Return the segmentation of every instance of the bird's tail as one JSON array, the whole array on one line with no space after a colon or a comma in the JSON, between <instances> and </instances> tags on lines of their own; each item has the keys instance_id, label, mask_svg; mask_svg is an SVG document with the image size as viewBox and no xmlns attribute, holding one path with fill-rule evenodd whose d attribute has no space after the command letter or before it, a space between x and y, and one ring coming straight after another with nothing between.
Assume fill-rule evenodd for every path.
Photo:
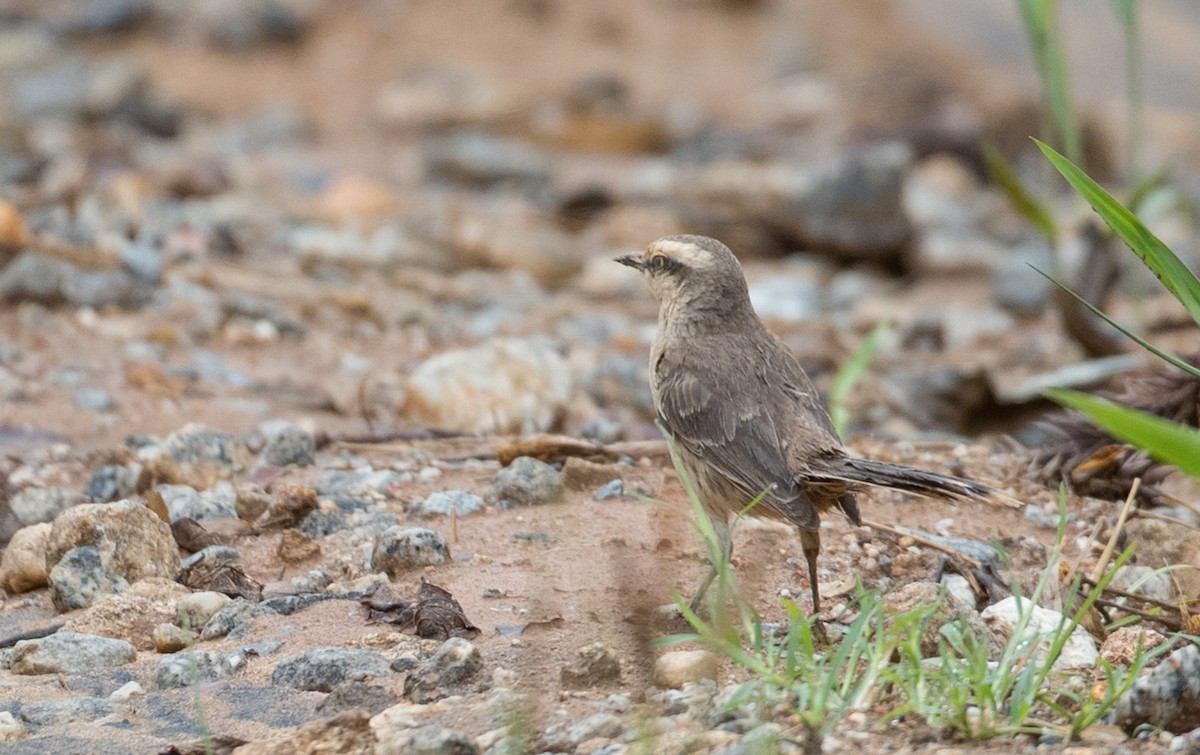
<instances>
[{"instance_id":1,"label":"bird's tail","mask_svg":"<svg viewBox=\"0 0 1200 755\"><path fill-rule=\"evenodd\" d=\"M862 458L841 457L811 476L817 480L824 479L882 487L945 500L981 502L1010 508L1020 506L1020 502L1010 496L987 485L967 479L918 469L902 465Z\"/></svg>"}]
</instances>

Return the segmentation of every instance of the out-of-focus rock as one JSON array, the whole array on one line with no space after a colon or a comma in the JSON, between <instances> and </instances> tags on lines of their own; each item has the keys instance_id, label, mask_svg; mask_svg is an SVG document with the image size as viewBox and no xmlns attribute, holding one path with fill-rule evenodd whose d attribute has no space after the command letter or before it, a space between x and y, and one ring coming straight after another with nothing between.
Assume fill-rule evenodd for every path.
<instances>
[{"instance_id":1,"label":"out-of-focus rock","mask_svg":"<svg viewBox=\"0 0 1200 755\"><path fill-rule=\"evenodd\" d=\"M571 391L571 374L566 362L553 347L543 341L531 339L495 339L478 347L446 352L421 363L409 378L405 411L413 420L429 426L482 434L543 432L551 429L566 406Z\"/></svg>"},{"instance_id":2,"label":"out-of-focus rock","mask_svg":"<svg viewBox=\"0 0 1200 755\"><path fill-rule=\"evenodd\" d=\"M66 631L60 631L45 638L21 641L15 644L11 669L14 674L32 675L61 673L66 674L76 674L119 666L134 660L137 654L134 646L123 640L95 636Z\"/></svg>"},{"instance_id":3,"label":"out-of-focus rock","mask_svg":"<svg viewBox=\"0 0 1200 755\"><path fill-rule=\"evenodd\" d=\"M154 650L153 628L159 624L173 621L176 616L176 600L190 593L186 587L168 579L148 578L133 583L123 593L101 597L82 612L68 620L64 626L65 630L127 640L139 650Z\"/></svg>"},{"instance_id":4,"label":"out-of-focus rock","mask_svg":"<svg viewBox=\"0 0 1200 755\"><path fill-rule=\"evenodd\" d=\"M415 568L443 563L449 560L449 547L444 537L436 531L421 528L393 526L382 533L376 540L371 556L371 567L373 571L386 573L390 576L396 576Z\"/></svg>"},{"instance_id":5,"label":"out-of-focus rock","mask_svg":"<svg viewBox=\"0 0 1200 755\"><path fill-rule=\"evenodd\" d=\"M69 550L92 545L96 548L104 565L114 573L131 583L147 577L173 578L179 563L178 551L169 526L145 506L129 501L106 504L81 504L65 511L53 521L47 549L46 566L52 569Z\"/></svg>"},{"instance_id":6,"label":"out-of-focus rock","mask_svg":"<svg viewBox=\"0 0 1200 755\"><path fill-rule=\"evenodd\" d=\"M46 555L51 527L51 523L39 523L19 530L14 534L5 548L0 564L0 588L12 593L20 593L46 586L49 578L46 566Z\"/></svg>"},{"instance_id":7,"label":"out-of-focus rock","mask_svg":"<svg viewBox=\"0 0 1200 755\"><path fill-rule=\"evenodd\" d=\"M502 117L512 110L512 102L494 81L479 73L429 66L423 66L406 73L400 77L383 85L376 94L373 107L376 120L382 127L392 129L435 128L480 124Z\"/></svg>"},{"instance_id":8,"label":"out-of-focus rock","mask_svg":"<svg viewBox=\"0 0 1200 755\"><path fill-rule=\"evenodd\" d=\"M426 173L430 179L477 189L493 189L499 187L529 191L544 188L552 179L553 162L547 154L527 144L506 140L482 132L465 132L430 142L425 151Z\"/></svg>"}]
</instances>

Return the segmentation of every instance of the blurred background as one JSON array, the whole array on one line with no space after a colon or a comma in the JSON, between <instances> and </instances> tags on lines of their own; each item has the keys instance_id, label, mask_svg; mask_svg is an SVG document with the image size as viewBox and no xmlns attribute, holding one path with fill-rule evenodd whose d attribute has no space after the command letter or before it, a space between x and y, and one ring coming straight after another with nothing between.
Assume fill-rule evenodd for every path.
<instances>
[{"instance_id":1,"label":"blurred background","mask_svg":"<svg viewBox=\"0 0 1200 755\"><path fill-rule=\"evenodd\" d=\"M191 419L236 430L281 418L342 434L433 426L467 433L557 430L602 439L656 437L643 365L655 309L641 282L610 259L664 235L686 231L719 237L744 259L757 308L826 388L834 371L880 322L888 321L871 370L851 400L849 428L899 436L964 436L998 429L1037 443L1025 421L1047 408L1039 394L1049 384L1089 387L1142 365L1141 357L1080 309L1057 299L1036 267L1058 276L1167 349L1194 340L1181 311L1055 174L1029 137L1053 144L1124 200L1186 261L1195 256L1195 198L1200 192L1200 11L1190 2L820 0L505 0L496 2L345 0L5 0L0 3L0 288L2 422L19 438L43 432L90 444L170 430Z\"/></svg>"}]
</instances>

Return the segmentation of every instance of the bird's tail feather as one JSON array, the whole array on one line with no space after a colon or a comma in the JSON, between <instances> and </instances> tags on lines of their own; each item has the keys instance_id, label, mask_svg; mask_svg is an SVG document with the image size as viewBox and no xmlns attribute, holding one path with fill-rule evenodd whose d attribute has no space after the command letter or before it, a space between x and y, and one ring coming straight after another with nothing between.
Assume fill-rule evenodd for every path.
<instances>
[{"instance_id":1,"label":"bird's tail feather","mask_svg":"<svg viewBox=\"0 0 1200 755\"><path fill-rule=\"evenodd\" d=\"M930 497L956 501L970 501L981 502L1010 508L1020 506L1020 502L1010 496L984 484L963 478L922 470L902 465L862 458L843 457L812 475L814 479L827 479L882 487Z\"/></svg>"}]
</instances>

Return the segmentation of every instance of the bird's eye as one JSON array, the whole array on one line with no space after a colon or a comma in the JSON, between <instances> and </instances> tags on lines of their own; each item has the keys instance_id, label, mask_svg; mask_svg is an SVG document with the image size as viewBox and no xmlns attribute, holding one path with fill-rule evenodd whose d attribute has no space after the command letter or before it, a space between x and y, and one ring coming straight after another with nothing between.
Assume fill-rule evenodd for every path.
<instances>
[{"instance_id":1,"label":"bird's eye","mask_svg":"<svg viewBox=\"0 0 1200 755\"><path fill-rule=\"evenodd\" d=\"M650 258L648 265L651 270L658 271L664 270L667 266L667 260L666 255L655 255Z\"/></svg>"}]
</instances>

